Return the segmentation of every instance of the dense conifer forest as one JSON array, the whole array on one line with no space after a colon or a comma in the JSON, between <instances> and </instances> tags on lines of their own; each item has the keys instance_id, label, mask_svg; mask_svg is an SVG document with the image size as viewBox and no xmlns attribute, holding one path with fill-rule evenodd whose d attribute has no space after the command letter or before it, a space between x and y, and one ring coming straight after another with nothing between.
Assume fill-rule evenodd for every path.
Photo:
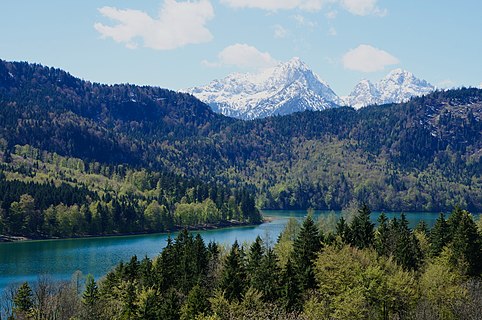
<instances>
[{"instance_id":1,"label":"dense conifer forest","mask_svg":"<svg viewBox=\"0 0 482 320\"><path fill-rule=\"evenodd\" d=\"M355 212L347 214L332 226L324 219L315 222L310 214L301 223L293 218L275 242L258 237L253 243L237 243L227 248L213 242L206 244L201 237L182 230L174 239L170 238L159 256L152 259L133 256L130 260L121 263L101 279L75 274L70 282L56 282L43 277L35 283L27 283L9 288L1 301L3 315L16 319L177 319L215 320L220 319L472 319L479 319L482 305L482 220L475 221L469 212L456 208L447 218L441 213L433 228L429 229L422 223L412 230L403 214L389 221L383 213L379 216L377 226L369 221L370 209L364 204Z\"/></svg>"},{"instance_id":2,"label":"dense conifer forest","mask_svg":"<svg viewBox=\"0 0 482 320\"><path fill-rule=\"evenodd\" d=\"M438 92L401 104L368 107L357 111L350 108L339 108L318 112L305 112L253 121L240 121L213 113L209 107L189 95L152 87L142 87L125 84L111 86L93 83L76 78L61 70L34 64L0 61L0 148L5 162L20 147L29 147L68 158L79 159L90 165L97 163L104 167L126 166L135 170L145 170L199 180L208 185L221 184L227 188L240 188L253 195L257 208L278 209L342 209L353 200L367 202L375 210L406 211L449 211L456 205L475 212L482 211L482 159L480 151L482 147L482 90L465 88Z\"/></svg>"}]
</instances>

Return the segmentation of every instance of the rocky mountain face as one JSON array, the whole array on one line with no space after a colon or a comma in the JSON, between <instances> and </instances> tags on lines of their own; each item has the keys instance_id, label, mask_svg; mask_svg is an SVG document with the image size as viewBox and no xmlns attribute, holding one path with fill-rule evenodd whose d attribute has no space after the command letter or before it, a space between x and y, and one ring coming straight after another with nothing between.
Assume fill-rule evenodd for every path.
<instances>
[{"instance_id":1,"label":"rocky mountain face","mask_svg":"<svg viewBox=\"0 0 482 320\"><path fill-rule=\"evenodd\" d=\"M435 87L426 81L419 79L409 72L401 69L396 69L392 71L384 78L374 84L366 79L359 82L349 96L343 97L342 99L345 105L351 106L357 109L370 105L379 104L407 102L412 97L425 95L434 91Z\"/></svg>"},{"instance_id":2,"label":"rocky mountain face","mask_svg":"<svg viewBox=\"0 0 482 320\"><path fill-rule=\"evenodd\" d=\"M202 101L208 103L214 111L230 116L243 119L263 118L274 115L284 115L306 110L322 110L340 105L341 100L326 83L310 70L308 66L298 58L294 58L289 61L255 74L232 74L221 80L215 80L206 86L191 88L184 91L192 94Z\"/></svg>"},{"instance_id":3,"label":"rocky mountain face","mask_svg":"<svg viewBox=\"0 0 482 320\"><path fill-rule=\"evenodd\" d=\"M277 115L284 115L306 110L322 110L343 105L352 106L357 109L368 105L404 102L415 96L426 95L436 88L424 80L417 79L412 73L399 69L393 70L384 78L375 84L366 79L357 84L349 96L340 97L317 75L302 61L298 58L294 58L289 61L264 70L258 73L232 74L221 80L215 80L205 86L190 88L182 91L190 93L211 106L214 111L228 116L247 120Z\"/></svg>"}]
</instances>

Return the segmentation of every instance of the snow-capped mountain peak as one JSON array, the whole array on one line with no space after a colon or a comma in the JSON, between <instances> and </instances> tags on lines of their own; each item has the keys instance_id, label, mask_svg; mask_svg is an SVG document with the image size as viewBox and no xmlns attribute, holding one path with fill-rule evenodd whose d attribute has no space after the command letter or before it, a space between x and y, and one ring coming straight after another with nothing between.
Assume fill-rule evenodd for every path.
<instances>
[{"instance_id":1,"label":"snow-capped mountain peak","mask_svg":"<svg viewBox=\"0 0 482 320\"><path fill-rule=\"evenodd\" d=\"M416 77L410 72L399 68L391 71L381 80L374 84L367 80L363 80L359 82L349 96L343 98L344 103L358 109L365 106L375 104L398 103L407 101L414 96L419 96L427 94L435 90L435 87L426 81Z\"/></svg>"},{"instance_id":2,"label":"snow-capped mountain peak","mask_svg":"<svg viewBox=\"0 0 482 320\"><path fill-rule=\"evenodd\" d=\"M207 103L216 111L226 115L246 119L252 119L279 114L280 115L306 110L320 110L337 106L341 102L338 96L332 91L330 87L315 74L310 69L300 58L295 57L274 67L268 68L256 73L250 73L242 74L238 73L232 74L221 80L215 80L206 86L192 88L185 90Z\"/></svg>"}]
</instances>

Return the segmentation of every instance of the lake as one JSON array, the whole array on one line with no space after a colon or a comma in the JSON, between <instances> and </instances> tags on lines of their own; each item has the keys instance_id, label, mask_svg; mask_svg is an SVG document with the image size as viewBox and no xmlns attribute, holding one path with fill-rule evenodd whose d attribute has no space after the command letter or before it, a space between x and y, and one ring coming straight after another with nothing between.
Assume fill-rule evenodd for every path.
<instances>
[{"instance_id":1,"label":"lake","mask_svg":"<svg viewBox=\"0 0 482 320\"><path fill-rule=\"evenodd\" d=\"M15 242L11 243L0 243L0 291L12 283L37 280L39 275L50 275L53 279L68 280L76 270L80 270L84 275L91 273L97 278L106 274L110 269L121 261L128 261L133 255L137 255L140 259L146 256L151 258L157 256L166 243L167 234L141 235L53 240ZM203 237L205 242L215 241L229 246L236 240L241 243L253 241L258 235L274 243L290 217L301 219L306 216L306 211L272 210L274 211L263 211L264 216L272 218L273 220L257 226L241 227L202 231L198 231ZM433 225L439 213L424 213L419 212L406 214L412 228L421 220L426 221L429 226ZM328 211L315 211L315 218L319 216L328 215ZM388 218L399 217L400 213L387 213ZM372 213L372 221L376 220L378 213ZM339 216L340 212L334 213Z\"/></svg>"}]
</instances>

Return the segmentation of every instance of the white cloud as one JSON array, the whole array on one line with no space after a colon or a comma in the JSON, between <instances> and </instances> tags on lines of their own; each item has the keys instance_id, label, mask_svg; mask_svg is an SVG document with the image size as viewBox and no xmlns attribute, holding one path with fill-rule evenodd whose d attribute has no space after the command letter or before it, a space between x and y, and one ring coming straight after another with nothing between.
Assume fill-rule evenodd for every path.
<instances>
[{"instance_id":1,"label":"white cloud","mask_svg":"<svg viewBox=\"0 0 482 320\"><path fill-rule=\"evenodd\" d=\"M277 61L271 57L269 53L260 51L256 48L250 45L237 43L237 44L232 45L225 48L218 54L218 62L213 62L203 61L202 63L208 67L227 66L234 66L245 69L260 69L276 65Z\"/></svg>"},{"instance_id":2,"label":"white cloud","mask_svg":"<svg viewBox=\"0 0 482 320\"><path fill-rule=\"evenodd\" d=\"M94 28L101 34L102 38L111 38L118 43L122 43L129 48L135 48L140 45L149 48L159 50L170 50L190 44L204 43L210 41L213 37L210 31L206 27L206 22L214 17L214 10L209 0L204 0L184 2L178 2L174 0L165 0L157 19L153 18L143 11L128 9L119 9L112 7L103 7L97 10L105 17L119 23L113 26L105 25L101 23L95 23Z\"/></svg>"},{"instance_id":3,"label":"white cloud","mask_svg":"<svg viewBox=\"0 0 482 320\"><path fill-rule=\"evenodd\" d=\"M356 48L352 49L345 53L342 59L344 68L357 71L366 72L374 72L383 70L386 66L391 65L397 64L400 62L397 58L385 51L371 46L370 45L362 44Z\"/></svg>"},{"instance_id":4,"label":"white cloud","mask_svg":"<svg viewBox=\"0 0 482 320\"><path fill-rule=\"evenodd\" d=\"M343 8L353 14L363 16L372 14L380 16L384 16L388 13L386 9L380 9L377 5L377 0L221 0L221 2L231 7L238 8L255 8L270 11L299 9L306 11L320 11L324 6L329 5L338 4ZM331 19L336 16L336 11L331 10L327 16Z\"/></svg>"},{"instance_id":5,"label":"white cloud","mask_svg":"<svg viewBox=\"0 0 482 320\"><path fill-rule=\"evenodd\" d=\"M336 29L332 26L328 29L328 34L332 36L336 36L337 34L337 33Z\"/></svg>"},{"instance_id":6,"label":"white cloud","mask_svg":"<svg viewBox=\"0 0 482 320\"><path fill-rule=\"evenodd\" d=\"M282 10L299 9L309 11L319 11L322 7L326 0L221 0L221 3L225 3L229 6L236 8L254 8L266 10L271 11Z\"/></svg>"},{"instance_id":7,"label":"white cloud","mask_svg":"<svg viewBox=\"0 0 482 320\"><path fill-rule=\"evenodd\" d=\"M273 25L274 31L274 37L279 39L281 38L285 38L288 34L288 32L283 26L279 25L275 25L274 27Z\"/></svg>"},{"instance_id":8,"label":"white cloud","mask_svg":"<svg viewBox=\"0 0 482 320\"><path fill-rule=\"evenodd\" d=\"M351 13L355 15L364 16L372 14L380 16L384 16L388 13L386 9L383 10L377 7L377 0L340 0L341 6Z\"/></svg>"},{"instance_id":9,"label":"white cloud","mask_svg":"<svg viewBox=\"0 0 482 320\"><path fill-rule=\"evenodd\" d=\"M478 87L481 89L482 89L482 82L481 82Z\"/></svg>"},{"instance_id":10,"label":"white cloud","mask_svg":"<svg viewBox=\"0 0 482 320\"><path fill-rule=\"evenodd\" d=\"M306 27L313 28L316 26L316 22L311 21L305 18L304 16L298 14L293 16L294 20L296 21L298 25Z\"/></svg>"}]
</instances>

